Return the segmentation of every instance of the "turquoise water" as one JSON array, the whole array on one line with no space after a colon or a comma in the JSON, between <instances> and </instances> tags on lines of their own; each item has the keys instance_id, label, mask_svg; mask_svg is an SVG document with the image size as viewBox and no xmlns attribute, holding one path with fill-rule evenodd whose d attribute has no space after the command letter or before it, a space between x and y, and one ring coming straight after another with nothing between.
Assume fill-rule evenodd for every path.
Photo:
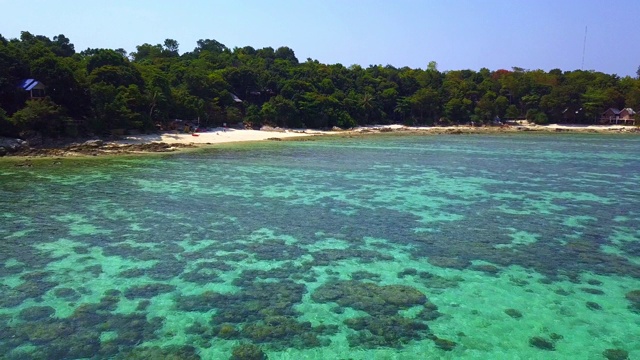
<instances>
[{"instance_id":1,"label":"turquoise water","mask_svg":"<svg viewBox=\"0 0 640 360\"><path fill-rule=\"evenodd\" d=\"M605 359L640 359L640 137L621 135L518 134L469 136L379 136L238 145L175 155L33 162L33 166L15 166L15 162L0 162L0 353L7 359L153 358L202 359Z\"/></svg>"}]
</instances>

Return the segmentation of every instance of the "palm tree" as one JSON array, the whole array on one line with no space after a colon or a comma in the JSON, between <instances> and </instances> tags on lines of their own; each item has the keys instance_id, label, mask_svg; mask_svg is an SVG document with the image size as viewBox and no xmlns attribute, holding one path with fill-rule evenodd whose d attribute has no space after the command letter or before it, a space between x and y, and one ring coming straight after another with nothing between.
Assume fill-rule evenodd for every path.
<instances>
[{"instance_id":1,"label":"palm tree","mask_svg":"<svg viewBox=\"0 0 640 360\"><path fill-rule=\"evenodd\" d=\"M365 124L369 124L369 116L371 112L374 107L373 100L374 102L374 97L370 94L369 93L365 93L362 97L361 101L360 102L360 106L363 108L365 116Z\"/></svg>"},{"instance_id":2,"label":"palm tree","mask_svg":"<svg viewBox=\"0 0 640 360\"><path fill-rule=\"evenodd\" d=\"M394 113L399 114L402 116L402 121L405 122L405 118L407 113L410 112L411 108L411 100L406 97L399 97L397 101L397 105L394 109Z\"/></svg>"}]
</instances>

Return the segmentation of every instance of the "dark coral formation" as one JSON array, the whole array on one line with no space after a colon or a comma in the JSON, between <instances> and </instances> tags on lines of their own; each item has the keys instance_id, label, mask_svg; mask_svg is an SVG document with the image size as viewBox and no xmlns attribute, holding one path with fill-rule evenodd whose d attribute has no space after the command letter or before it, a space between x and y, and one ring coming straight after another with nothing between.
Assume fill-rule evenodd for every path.
<instances>
[{"instance_id":1,"label":"dark coral formation","mask_svg":"<svg viewBox=\"0 0 640 360\"><path fill-rule=\"evenodd\" d=\"M628 351L627 351L623 349L607 349L603 352L603 356L608 360L628 360L629 356Z\"/></svg>"},{"instance_id":2,"label":"dark coral formation","mask_svg":"<svg viewBox=\"0 0 640 360\"><path fill-rule=\"evenodd\" d=\"M543 236L533 242L510 247L513 240L508 234L495 230L511 227L515 220L519 225L519 230L535 233L541 232L539 225L523 223L520 215L506 213L497 208L485 208L479 203L463 211L470 216L474 216L474 212L480 212L492 220L491 227L478 224L475 228L461 227L458 222L440 224L437 232L428 232L411 235L407 241L413 245L412 253L415 259L426 259L431 265L461 270L471 267L471 261L480 261L493 264L496 268L485 267L476 269L492 274L498 269L514 265L532 269L542 274L552 281L568 279L577 283L586 271L598 275L619 275L640 278L640 266L632 262L626 257L602 251L602 245L614 245L606 234L613 231L613 226L605 215L591 226L600 230L586 232L578 238L570 236L559 217L547 217L549 225L543 232ZM626 241L622 247L627 254L640 248L637 241ZM489 192L495 191L499 193L504 190L487 186L485 190ZM616 210L603 204L603 213L605 207L614 212ZM577 205L571 210L576 211L582 205ZM542 194L539 201L547 201ZM562 234L559 238L551 234ZM456 209L449 209L455 214ZM449 239L457 239L453 243Z\"/></svg>"},{"instance_id":3,"label":"dark coral formation","mask_svg":"<svg viewBox=\"0 0 640 360\"><path fill-rule=\"evenodd\" d=\"M355 248L341 249L325 249L321 251L310 252L314 259L311 264L315 266L326 266L334 264L339 261L356 259L362 263L370 263L378 261L384 261L393 260L393 257L374 250L361 249Z\"/></svg>"},{"instance_id":4,"label":"dark coral formation","mask_svg":"<svg viewBox=\"0 0 640 360\"><path fill-rule=\"evenodd\" d=\"M350 328L357 331L355 334L349 335L348 339L350 346L355 347L375 348L378 347L392 347L397 348L412 341L427 338L429 334L429 327L423 322L405 318L397 315L391 316L386 315L373 317L369 316L365 317L347 319L344 323Z\"/></svg>"},{"instance_id":5,"label":"dark coral formation","mask_svg":"<svg viewBox=\"0 0 640 360\"><path fill-rule=\"evenodd\" d=\"M176 304L179 310L205 312L216 309L216 313L211 320L211 335L226 339L244 339L256 343L265 344L268 348L282 350L288 348L308 348L321 346L327 342L320 337L335 333L338 329L334 326L319 326L313 327L311 323L298 321L297 317L301 314L293 307L302 301L302 297L306 292L306 286L284 279L277 282L268 282L256 281L255 272L249 271L242 274L236 283L242 285L242 289L239 293L225 294L210 292L205 292L199 295L183 296L176 297ZM285 276L280 270L276 269L270 272L259 272L260 276L269 277L269 274L276 276ZM205 336L210 331L206 327L197 329L193 327L192 331L199 331Z\"/></svg>"},{"instance_id":6,"label":"dark coral formation","mask_svg":"<svg viewBox=\"0 0 640 360\"><path fill-rule=\"evenodd\" d=\"M115 360L143 360L154 359L177 360L200 360L201 358L197 353L197 349L192 346L186 345L185 346L149 347L136 348L132 350L118 354L115 358Z\"/></svg>"},{"instance_id":7,"label":"dark coral formation","mask_svg":"<svg viewBox=\"0 0 640 360\"><path fill-rule=\"evenodd\" d=\"M254 322L243 326L240 335L245 338L257 343L268 343L272 346L279 343L283 347L291 347L301 349L323 346L323 343L317 335L322 335L326 328L316 328L315 330L309 322L298 322L295 318L286 316L270 316L260 321Z\"/></svg>"},{"instance_id":8,"label":"dark coral formation","mask_svg":"<svg viewBox=\"0 0 640 360\"><path fill-rule=\"evenodd\" d=\"M414 268L406 268L397 274L398 278L402 279L403 278L407 276L413 276L418 275L418 270Z\"/></svg>"},{"instance_id":9,"label":"dark coral formation","mask_svg":"<svg viewBox=\"0 0 640 360\"><path fill-rule=\"evenodd\" d=\"M226 295L225 295L210 291L208 291L198 295L182 296L178 296L175 301L178 310L184 311L188 311L207 312L220 306L227 299Z\"/></svg>"},{"instance_id":10,"label":"dark coral formation","mask_svg":"<svg viewBox=\"0 0 640 360\"><path fill-rule=\"evenodd\" d=\"M117 290L105 292L99 303L87 303L79 305L75 310L72 315L66 318L53 317L54 309L47 306L26 308L20 313L20 317L23 322L2 328L1 342L5 342L0 347L8 358L59 359L91 358L95 357L109 358L132 351L139 343L156 338L155 332L162 326L162 319L155 318L148 321L146 314L131 314L125 315L112 312L118 303L120 294ZM112 332L116 334L114 338L106 342L100 342L102 332ZM31 344L37 346L33 352L27 353L20 350L20 345Z\"/></svg>"},{"instance_id":11,"label":"dark coral formation","mask_svg":"<svg viewBox=\"0 0 640 360\"><path fill-rule=\"evenodd\" d=\"M628 292L625 294L625 298L630 302L629 308L632 312L640 314L640 290L635 290Z\"/></svg>"},{"instance_id":12,"label":"dark coral formation","mask_svg":"<svg viewBox=\"0 0 640 360\"><path fill-rule=\"evenodd\" d=\"M70 301L74 301L79 299L80 298L80 294L75 290L71 288L62 287L60 288L56 288L53 293L56 297L64 299Z\"/></svg>"},{"instance_id":13,"label":"dark coral formation","mask_svg":"<svg viewBox=\"0 0 640 360\"><path fill-rule=\"evenodd\" d=\"M438 256L434 255L428 257L428 262L435 266L462 270L470 266L471 264L470 260L455 255L449 256Z\"/></svg>"},{"instance_id":14,"label":"dark coral formation","mask_svg":"<svg viewBox=\"0 0 640 360\"><path fill-rule=\"evenodd\" d=\"M561 334L554 333L550 333L547 338L540 336L534 336L529 339L529 346L537 348L542 350L551 351L555 351L556 347L556 343L564 338Z\"/></svg>"},{"instance_id":15,"label":"dark coral formation","mask_svg":"<svg viewBox=\"0 0 640 360\"><path fill-rule=\"evenodd\" d=\"M509 316L513 318L520 318L523 316L521 312L520 311L515 309L509 308L510 309L505 309L504 312Z\"/></svg>"},{"instance_id":16,"label":"dark coral formation","mask_svg":"<svg viewBox=\"0 0 640 360\"><path fill-rule=\"evenodd\" d=\"M426 286L433 289L443 289L456 287L461 280L462 282L462 278L458 277L447 278L429 272L423 271L418 272L416 269L408 268L403 270L397 274L398 278L402 279L409 276L413 278L414 281L419 281Z\"/></svg>"},{"instance_id":17,"label":"dark coral formation","mask_svg":"<svg viewBox=\"0 0 640 360\"><path fill-rule=\"evenodd\" d=\"M469 267L469 269L483 272L489 275L496 276L500 271L500 269L494 265L488 264L476 264L478 265L473 265Z\"/></svg>"},{"instance_id":18,"label":"dark coral formation","mask_svg":"<svg viewBox=\"0 0 640 360\"><path fill-rule=\"evenodd\" d=\"M264 352L260 347L253 344L239 344L232 349L232 354L229 360L265 360L268 358Z\"/></svg>"},{"instance_id":19,"label":"dark coral formation","mask_svg":"<svg viewBox=\"0 0 640 360\"><path fill-rule=\"evenodd\" d=\"M436 306L427 300L426 296L415 288L402 285L390 285L382 286L372 283L352 280L346 281L335 280L328 282L317 288L311 297L314 301L322 303L333 302L338 303L338 310L347 307L367 312L370 316L347 319L343 323L357 332L348 336L349 346L356 347L360 346L365 348L386 347L398 348L411 341L429 338L436 340L438 338L431 334L427 322L440 316ZM399 315L400 310L407 309L416 306L424 306L414 319L405 318ZM455 346L455 342L440 342L442 350L450 350Z\"/></svg>"},{"instance_id":20,"label":"dark coral formation","mask_svg":"<svg viewBox=\"0 0 640 360\"><path fill-rule=\"evenodd\" d=\"M529 339L529 341L530 346L543 350L552 351L556 350L555 349L555 343L552 341L548 339L539 336L535 336Z\"/></svg>"},{"instance_id":21,"label":"dark coral formation","mask_svg":"<svg viewBox=\"0 0 640 360\"><path fill-rule=\"evenodd\" d=\"M588 308L591 310L596 310L594 311L602 310L602 306L599 304L595 302L587 301L585 304L587 308Z\"/></svg>"},{"instance_id":22,"label":"dark coral formation","mask_svg":"<svg viewBox=\"0 0 640 360\"><path fill-rule=\"evenodd\" d=\"M582 288L579 289L583 291L583 292L595 295L604 295L605 293L605 292L599 289L582 287Z\"/></svg>"},{"instance_id":23,"label":"dark coral formation","mask_svg":"<svg viewBox=\"0 0 640 360\"><path fill-rule=\"evenodd\" d=\"M244 250L250 253L253 253L256 258L260 260L273 260L273 261L297 259L303 255L307 254L307 251L296 245L287 245L285 240L272 240L258 243L248 244Z\"/></svg>"},{"instance_id":24,"label":"dark coral formation","mask_svg":"<svg viewBox=\"0 0 640 360\"><path fill-rule=\"evenodd\" d=\"M447 351L451 351L455 348L457 344L453 341L446 339L436 337L433 340L437 347L443 350Z\"/></svg>"},{"instance_id":25,"label":"dark coral formation","mask_svg":"<svg viewBox=\"0 0 640 360\"><path fill-rule=\"evenodd\" d=\"M3 286L1 287L3 294L0 298L0 306L4 308L14 307L28 299L33 299L40 302L43 296L51 289L57 286L58 283L49 280L51 273L42 271L34 271L21 275L20 278L23 282L15 287Z\"/></svg>"},{"instance_id":26,"label":"dark coral formation","mask_svg":"<svg viewBox=\"0 0 640 360\"><path fill-rule=\"evenodd\" d=\"M35 322L40 321L44 321L50 317L55 314L55 309L50 306L32 306L34 307L29 307L22 310L19 314L19 319L26 321L30 321Z\"/></svg>"},{"instance_id":27,"label":"dark coral formation","mask_svg":"<svg viewBox=\"0 0 640 360\"><path fill-rule=\"evenodd\" d=\"M414 288L402 285L395 285L379 286L375 284L355 281L333 281L324 284L317 289L311 296L314 301L323 303L331 301L343 306L365 311L371 314L384 314L391 315L396 314L399 310L426 303L426 296Z\"/></svg>"},{"instance_id":28,"label":"dark coral formation","mask_svg":"<svg viewBox=\"0 0 640 360\"><path fill-rule=\"evenodd\" d=\"M351 279L354 280L366 280L379 281L381 276L378 274L373 273L366 271L358 271L351 273Z\"/></svg>"},{"instance_id":29,"label":"dark coral formation","mask_svg":"<svg viewBox=\"0 0 640 360\"><path fill-rule=\"evenodd\" d=\"M459 282L463 281L461 277L457 276L451 277L444 277L424 271L417 273L421 283L430 288L435 289L441 289L452 288L457 287Z\"/></svg>"},{"instance_id":30,"label":"dark coral formation","mask_svg":"<svg viewBox=\"0 0 640 360\"><path fill-rule=\"evenodd\" d=\"M177 286L173 285L160 283L149 283L135 286L133 286L127 289L124 294L126 298L130 300L140 298L146 299L165 293L171 292L175 290Z\"/></svg>"},{"instance_id":31,"label":"dark coral formation","mask_svg":"<svg viewBox=\"0 0 640 360\"><path fill-rule=\"evenodd\" d=\"M183 272L180 276L180 278L186 281L201 284L203 285L222 281L219 277L219 271L228 271L234 268L223 262L213 261L204 261L196 264L192 270Z\"/></svg>"}]
</instances>

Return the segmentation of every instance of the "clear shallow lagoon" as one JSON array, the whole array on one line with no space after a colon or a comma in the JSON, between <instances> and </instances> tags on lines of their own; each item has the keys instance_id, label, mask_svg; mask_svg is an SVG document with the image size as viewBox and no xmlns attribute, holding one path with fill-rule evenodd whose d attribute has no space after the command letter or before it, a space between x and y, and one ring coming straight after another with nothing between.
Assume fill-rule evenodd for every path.
<instances>
[{"instance_id":1,"label":"clear shallow lagoon","mask_svg":"<svg viewBox=\"0 0 640 360\"><path fill-rule=\"evenodd\" d=\"M630 359L640 358L640 136L615 135L517 134L513 135L413 136L380 136L239 145L176 155L34 162L31 168L0 161L0 353L8 359L142 358L225 359L258 352L253 343L271 359L594 359L619 358L626 350Z\"/></svg>"}]
</instances>

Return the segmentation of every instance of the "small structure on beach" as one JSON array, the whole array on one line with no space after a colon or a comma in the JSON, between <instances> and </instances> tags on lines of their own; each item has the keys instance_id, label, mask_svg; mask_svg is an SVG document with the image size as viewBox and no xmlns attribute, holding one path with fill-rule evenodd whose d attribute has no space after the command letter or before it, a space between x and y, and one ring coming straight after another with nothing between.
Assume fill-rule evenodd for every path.
<instances>
[{"instance_id":1,"label":"small structure on beach","mask_svg":"<svg viewBox=\"0 0 640 360\"><path fill-rule=\"evenodd\" d=\"M23 90L29 92L31 99L44 98L46 94L45 89L46 89L45 85L41 82L35 79L25 79L20 81L18 88Z\"/></svg>"},{"instance_id":2,"label":"small structure on beach","mask_svg":"<svg viewBox=\"0 0 640 360\"><path fill-rule=\"evenodd\" d=\"M621 110L614 108L608 108L602 115L599 122L604 123L611 124L634 125L635 121L634 115L637 113L631 108L625 108Z\"/></svg>"}]
</instances>

